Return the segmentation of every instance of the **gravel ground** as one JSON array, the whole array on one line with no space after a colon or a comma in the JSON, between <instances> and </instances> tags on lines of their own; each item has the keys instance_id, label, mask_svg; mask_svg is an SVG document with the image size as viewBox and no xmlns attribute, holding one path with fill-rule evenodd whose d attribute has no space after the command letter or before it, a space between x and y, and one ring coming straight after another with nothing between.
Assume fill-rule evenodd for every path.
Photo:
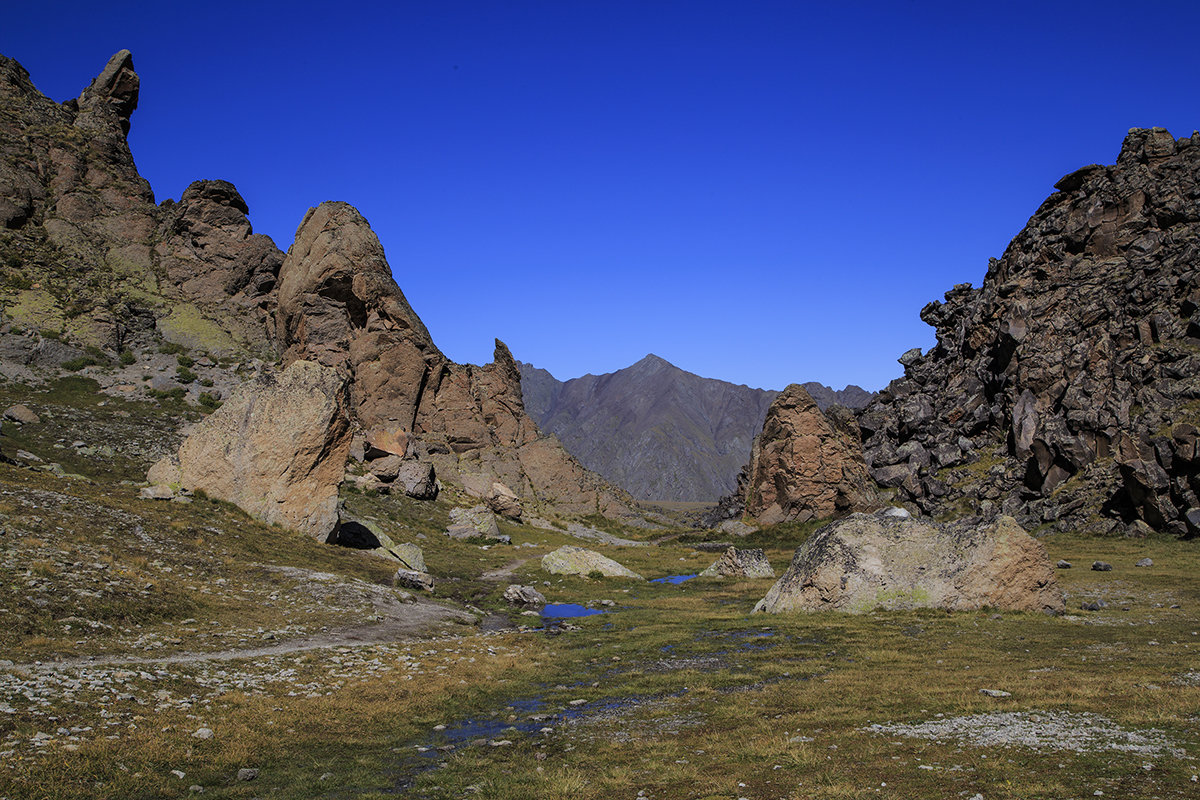
<instances>
[{"instance_id":1,"label":"gravel ground","mask_svg":"<svg viewBox=\"0 0 1200 800\"><path fill-rule=\"evenodd\" d=\"M1186 754L1161 731L1156 729L1126 730L1104 716L1087 713L1028 711L1024 712L1001 712L937 719L915 724L875 724L866 729L871 732L940 741L953 741L974 746L1019 746L1039 750L1068 750L1076 752L1091 752L1116 751L1151 756L1169 755L1181 758Z\"/></svg>"}]
</instances>

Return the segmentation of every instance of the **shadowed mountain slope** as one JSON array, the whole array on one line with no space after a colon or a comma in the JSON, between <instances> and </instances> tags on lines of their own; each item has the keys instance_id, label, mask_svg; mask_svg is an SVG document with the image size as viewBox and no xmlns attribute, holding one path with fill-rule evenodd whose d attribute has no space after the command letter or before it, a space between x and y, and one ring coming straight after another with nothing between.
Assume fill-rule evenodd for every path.
<instances>
[{"instance_id":1,"label":"shadowed mountain slope","mask_svg":"<svg viewBox=\"0 0 1200 800\"><path fill-rule=\"evenodd\" d=\"M683 370L652 354L630 366L609 374L584 376L562 382L545 370L526 364L520 364L525 408L543 431L557 435L569 452L588 467L642 499L681 501L711 501L733 490L738 472L748 460L754 436L761 430L768 406L778 393L701 377ZM871 395L853 386L839 393L814 382L814 396L823 407L842 399L861 406Z\"/></svg>"}]
</instances>

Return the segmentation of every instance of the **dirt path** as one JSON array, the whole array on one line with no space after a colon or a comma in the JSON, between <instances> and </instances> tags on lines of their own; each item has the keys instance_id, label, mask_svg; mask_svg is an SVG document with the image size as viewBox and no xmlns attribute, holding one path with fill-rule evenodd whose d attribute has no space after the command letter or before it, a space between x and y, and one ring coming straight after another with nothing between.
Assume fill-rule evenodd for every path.
<instances>
[{"instance_id":1,"label":"dirt path","mask_svg":"<svg viewBox=\"0 0 1200 800\"><path fill-rule=\"evenodd\" d=\"M531 556L516 560L500 568L482 573L481 578L484 580L493 580L498 581L512 578L516 570L522 566L535 558L535 556Z\"/></svg>"},{"instance_id":2,"label":"dirt path","mask_svg":"<svg viewBox=\"0 0 1200 800\"><path fill-rule=\"evenodd\" d=\"M375 605L375 610L383 619L378 623L350 626L274 644L209 652L186 652L160 656L124 655L103 655L83 658L15 665L11 668L35 671L51 671L63 669L131 665L158 665L253 659L342 646L351 647L365 646L403 641L454 623L473 625L477 620L476 616L426 600L417 599L408 603L382 601Z\"/></svg>"}]
</instances>

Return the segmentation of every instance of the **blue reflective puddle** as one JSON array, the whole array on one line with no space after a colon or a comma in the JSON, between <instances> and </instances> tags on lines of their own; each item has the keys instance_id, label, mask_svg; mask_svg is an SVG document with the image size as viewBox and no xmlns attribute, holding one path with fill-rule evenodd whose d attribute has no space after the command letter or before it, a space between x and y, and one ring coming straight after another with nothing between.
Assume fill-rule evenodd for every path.
<instances>
[{"instance_id":1,"label":"blue reflective puddle","mask_svg":"<svg viewBox=\"0 0 1200 800\"><path fill-rule=\"evenodd\" d=\"M662 583L679 584L697 577L697 574L688 574L684 575L674 575L652 580L651 583Z\"/></svg>"},{"instance_id":2,"label":"blue reflective puddle","mask_svg":"<svg viewBox=\"0 0 1200 800\"><path fill-rule=\"evenodd\" d=\"M566 604L548 604L544 606L541 612L541 616L545 618L565 618L584 617L606 613L606 609L601 609L589 608L579 604L568 603Z\"/></svg>"}]
</instances>

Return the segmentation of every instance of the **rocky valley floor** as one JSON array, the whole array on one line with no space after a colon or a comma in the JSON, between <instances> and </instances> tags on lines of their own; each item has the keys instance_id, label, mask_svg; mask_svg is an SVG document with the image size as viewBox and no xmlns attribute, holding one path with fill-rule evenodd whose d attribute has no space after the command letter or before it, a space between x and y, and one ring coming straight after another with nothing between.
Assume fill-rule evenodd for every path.
<instances>
[{"instance_id":1,"label":"rocky valley floor","mask_svg":"<svg viewBox=\"0 0 1200 800\"><path fill-rule=\"evenodd\" d=\"M773 581L696 578L679 583L555 576L541 570L541 556L567 543L596 549L650 579L697 574L717 557L697 547L718 534L624 529L592 517L583 522L648 546L621 546L527 525L501 522L511 545L445 537L451 507L472 502L446 490L436 503L352 491L346 507L399 540L419 544L437 584L432 595L392 589L393 563L367 552L334 547L254 521L230 505L195 494L189 502L140 500L137 479L145 464L176 442L178 422L199 413L176 398L142 401L108 397L84 376L37 388L4 383L0 403L25 403L40 421L4 424L4 452L18 462L0 467L0 798L318 797L509 798L982 798L1195 797L1200 769L1200 547L1171 539L1092 538L1060 533L1043 539L1052 559L1074 564L1057 575L1068 595L1066 615L920 612L774 615L750 613ZM590 616L552 619L511 608L501 596L511 582L537 587L551 603L579 604ZM738 541L763 548L778 573L814 526L780 525ZM1095 559L1113 564L1108 573L1087 569Z\"/></svg>"}]
</instances>

